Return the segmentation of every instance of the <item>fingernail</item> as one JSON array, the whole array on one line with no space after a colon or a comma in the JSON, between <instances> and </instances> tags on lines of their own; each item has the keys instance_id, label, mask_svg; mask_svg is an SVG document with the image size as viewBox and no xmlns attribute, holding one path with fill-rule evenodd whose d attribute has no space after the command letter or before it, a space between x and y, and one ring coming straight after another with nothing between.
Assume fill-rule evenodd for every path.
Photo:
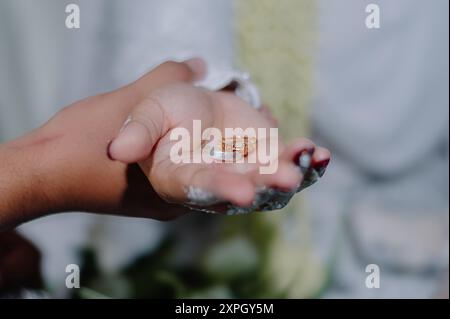
<instances>
[{"instance_id":1,"label":"fingernail","mask_svg":"<svg viewBox=\"0 0 450 319\"><path fill-rule=\"evenodd\" d=\"M122 133L128 125L132 120L132 119L131 115L129 115L123 124L121 128L117 137L116 138L109 141L108 140L107 147L107 157L111 160L115 160L111 154L111 146L113 143L113 142L117 140L117 139Z\"/></svg>"},{"instance_id":2,"label":"fingernail","mask_svg":"<svg viewBox=\"0 0 450 319\"><path fill-rule=\"evenodd\" d=\"M120 131L118 135L113 141L112 143L115 144L118 142L132 140L141 133L142 128L146 129L145 128L142 124L128 120L124 125Z\"/></svg>"},{"instance_id":3,"label":"fingernail","mask_svg":"<svg viewBox=\"0 0 450 319\"><path fill-rule=\"evenodd\" d=\"M303 174L305 174L308 169L309 169L311 165L312 157L311 152L308 150L303 150L298 156L296 163L297 166L299 166Z\"/></svg>"},{"instance_id":4,"label":"fingernail","mask_svg":"<svg viewBox=\"0 0 450 319\"><path fill-rule=\"evenodd\" d=\"M195 57L197 58L192 58L183 62L193 71L194 75L194 81L198 81L202 80L205 76L207 71L207 67L205 61L201 58Z\"/></svg>"},{"instance_id":5,"label":"fingernail","mask_svg":"<svg viewBox=\"0 0 450 319\"><path fill-rule=\"evenodd\" d=\"M119 134L121 133L132 120L132 116L130 115L129 115L122 126L119 132Z\"/></svg>"},{"instance_id":6,"label":"fingernail","mask_svg":"<svg viewBox=\"0 0 450 319\"><path fill-rule=\"evenodd\" d=\"M322 177L325 173L327 167L330 161L329 159L318 162L318 163L315 164L315 168L319 176Z\"/></svg>"},{"instance_id":7,"label":"fingernail","mask_svg":"<svg viewBox=\"0 0 450 319\"><path fill-rule=\"evenodd\" d=\"M297 153L295 155L293 158L294 163L298 166L299 166L300 157L305 154L309 154L311 157L313 154L315 149L314 146L310 146L312 147L308 147L304 149L303 149Z\"/></svg>"},{"instance_id":8,"label":"fingernail","mask_svg":"<svg viewBox=\"0 0 450 319\"><path fill-rule=\"evenodd\" d=\"M311 164L311 156L308 152L304 151L306 152L302 152L301 156L299 158L299 165L304 168L309 168Z\"/></svg>"},{"instance_id":9,"label":"fingernail","mask_svg":"<svg viewBox=\"0 0 450 319\"><path fill-rule=\"evenodd\" d=\"M142 124L132 120L125 124L123 128L115 139L110 143L109 150L109 156L113 159L131 163L147 157L149 152L148 145L151 143L147 128Z\"/></svg>"}]
</instances>

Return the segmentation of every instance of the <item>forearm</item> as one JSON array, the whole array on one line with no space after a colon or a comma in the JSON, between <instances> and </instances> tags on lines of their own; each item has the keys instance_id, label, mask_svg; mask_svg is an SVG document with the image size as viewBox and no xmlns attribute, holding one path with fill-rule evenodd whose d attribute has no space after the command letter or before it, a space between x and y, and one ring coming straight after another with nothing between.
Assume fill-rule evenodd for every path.
<instances>
[{"instance_id":1,"label":"forearm","mask_svg":"<svg viewBox=\"0 0 450 319\"><path fill-rule=\"evenodd\" d=\"M125 102L132 100L132 96L107 94L102 96L81 101L65 109L40 128L13 141L0 145L0 231L49 214L61 212L78 211L109 214L124 214L162 219L171 217L168 211L175 211L157 196L146 178L136 165L127 165L108 158L107 147L109 142L117 133L126 118L128 109ZM105 121L105 116L112 117Z\"/></svg>"},{"instance_id":2,"label":"forearm","mask_svg":"<svg viewBox=\"0 0 450 319\"><path fill-rule=\"evenodd\" d=\"M157 195L147 179L137 165L129 165L109 159L107 151L109 143L114 139L131 111L154 90L172 83L190 81L195 75L191 67L184 63L167 62L156 68L135 82L117 90L85 99L63 109L43 126L14 141L0 145L0 230L13 227L23 222L56 212L77 211L125 215L161 219L171 218L182 213L178 206L168 204Z\"/></svg>"},{"instance_id":3,"label":"forearm","mask_svg":"<svg viewBox=\"0 0 450 319\"><path fill-rule=\"evenodd\" d=\"M25 136L0 146L0 231L49 214L70 211L81 211L103 213L114 213L121 209L122 197L127 188L127 168L125 164L111 162L106 155L107 139L92 139L78 142L72 141L73 134L59 133L41 128Z\"/></svg>"},{"instance_id":4,"label":"forearm","mask_svg":"<svg viewBox=\"0 0 450 319\"><path fill-rule=\"evenodd\" d=\"M47 182L40 172L39 155L37 148L23 147L17 142L0 145L0 230L12 227L22 222L39 217L49 206L47 191L48 187Z\"/></svg>"}]
</instances>

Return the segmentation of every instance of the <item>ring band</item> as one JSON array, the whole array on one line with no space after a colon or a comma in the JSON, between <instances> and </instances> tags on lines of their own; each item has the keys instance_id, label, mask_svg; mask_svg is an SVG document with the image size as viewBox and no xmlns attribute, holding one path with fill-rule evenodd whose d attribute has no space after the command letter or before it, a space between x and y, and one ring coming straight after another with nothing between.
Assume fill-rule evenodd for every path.
<instances>
[{"instance_id":1,"label":"ring band","mask_svg":"<svg viewBox=\"0 0 450 319\"><path fill-rule=\"evenodd\" d=\"M256 144L257 140L253 137L249 138L250 137L233 136L235 137L222 138L221 143L210 149L209 152L210 156L216 160L222 162L231 162L245 158L250 153L256 148Z\"/></svg>"}]
</instances>

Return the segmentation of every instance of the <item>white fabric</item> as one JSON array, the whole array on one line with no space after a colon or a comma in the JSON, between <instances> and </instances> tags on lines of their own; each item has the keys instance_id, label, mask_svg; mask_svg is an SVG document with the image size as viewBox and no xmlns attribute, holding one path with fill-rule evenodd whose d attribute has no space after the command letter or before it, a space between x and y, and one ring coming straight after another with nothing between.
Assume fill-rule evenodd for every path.
<instances>
[{"instance_id":1,"label":"white fabric","mask_svg":"<svg viewBox=\"0 0 450 319\"><path fill-rule=\"evenodd\" d=\"M348 0L344 1L320 0L320 47L316 70L316 97L313 110L314 141L329 146L333 153L333 159L326 175L310 192L316 236L314 241L322 258L334 264L334 288L325 296L332 297L431 297L438 289L435 281L440 279L448 264L448 132L449 128L448 67L448 0L425 1L415 0L377 0L381 14L381 29L367 29L365 25L366 5L375 1ZM365 285L365 265L377 263L381 269L381 289L367 289Z\"/></svg>"}]
</instances>

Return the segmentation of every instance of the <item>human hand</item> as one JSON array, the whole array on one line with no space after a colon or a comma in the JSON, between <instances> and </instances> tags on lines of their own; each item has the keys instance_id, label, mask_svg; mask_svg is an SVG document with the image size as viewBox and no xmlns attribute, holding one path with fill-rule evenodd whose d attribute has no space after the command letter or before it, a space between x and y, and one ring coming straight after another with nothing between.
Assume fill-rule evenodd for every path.
<instances>
[{"instance_id":1,"label":"human hand","mask_svg":"<svg viewBox=\"0 0 450 319\"><path fill-rule=\"evenodd\" d=\"M277 168L272 174L260 174L262 164L258 159L256 163L175 163L170 154L177 141L171 140L170 135L175 129L184 128L194 137L193 120L199 120L203 128L214 127L223 132L226 128L259 128L268 129L275 126L267 111L259 112L230 92L213 92L187 84L173 84L154 91L133 110L125 126L111 145L109 151L112 158L127 163L138 163L157 193L168 202L187 204L204 210L224 212L249 211L261 208L254 203L255 196L261 197L261 190L278 190L282 192L283 202L272 206L271 209L280 208L302 187L303 176L297 165L299 154L306 150L312 157L311 169L317 168L322 174L330 158L330 151L315 146L310 140L298 139L287 147L275 136L268 135L264 140L259 139L258 144L267 142L271 139L276 139L279 149L271 158L277 162ZM192 158L202 152L202 144L194 142L188 155ZM240 210L239 207L252 207L252 209ZM230 202L234 205L222 205Z\"/></svg>"},{"instance_id":2,"label":"human hand","mask_svg":"<svg viewBox=\"0 0 450 319\"><path fill-rule=\"evenodd\" d=\"M245 207L250 203L257 185L269 185L282 189L289 189L300 180L289 160L299 150L307 147L312 153L315 145L305 140L299 140L283 152L284 158L276 174L265 177L254 173L257 166L236 165L232 166L214 165L210 167L192 166L181 170L182 175L172 174L164 176L160 171L147 180L155 166L152 158L165 162L167 155L161 147L167 140L167 135L158 135L154 123L164 128L168 127L167 117L161 121L147 120L145 129L140 136L124 148L116 148L120 139L116 139L110 151L112 157L123 161L112 161L107 155L108 144L116 135L127 116L131 113L137 118L155 110L147 107L149 103L163 97L173 101L166 106L174 112L172 119L182 120L187 125L197 114L207 124L218 127L251 125L270 128L271 120L250 108L230 93L219 92L215 93L179 83L195 80L203 72L198 62L194 60L186 64L172 62L164 63L135 82L112 92L95 96L76 103L62 110L43 126L20 138L0 146L0 160L2 164L0 179L5 188L0 188L2 199L0 203L0 228L6 228L50 213L70 211L82 211L164 219L170 219L186 212L184 208L169 202L186 203L185 185L214 186L210 189L222 199ZM319 148L314 152L313 163L325 167L329 157L329 152ZM210 100L195 106L186 102L186 109L182 107L180 92L186 95L187 99L197 103L196 98ZM142 160L150 153L153 144L161 140L157 149L148 160ZM117 158L117 152L126 152L125 158ZM133 163L133 157L139 163L145 174ZM240 117L232 115L235 111L240 111ZM123 133L136 124L132 122ZM132 152L127 153L127 149L131 144ZM147 144L149 135L154 139ZM213 185L218 179L220 183ZM220 173L217 177L214 172Z\"/></svg>"},{"instance_id":3,"label":"human hand","mask_svg":"<svg viewBox=\"0 0 450 319\"><path fill-rule=\"evenodd\" d=\"M75 103L63 109L41 127L13 141L0 145L0 230L11 227L23 222L56 212L79 211L149 217L157 219L171 219L185 212L185 208L169 204L157 195L137 165L129 165L110 159L107 154L108 143L114 138L128 115L139 102L147 97L151 91L174 82L190 82L196 78L195 62L188 61L187 63L166 62L156 68L131 84L111 92L91 97Z\"/></svg>"}]
</instances>

